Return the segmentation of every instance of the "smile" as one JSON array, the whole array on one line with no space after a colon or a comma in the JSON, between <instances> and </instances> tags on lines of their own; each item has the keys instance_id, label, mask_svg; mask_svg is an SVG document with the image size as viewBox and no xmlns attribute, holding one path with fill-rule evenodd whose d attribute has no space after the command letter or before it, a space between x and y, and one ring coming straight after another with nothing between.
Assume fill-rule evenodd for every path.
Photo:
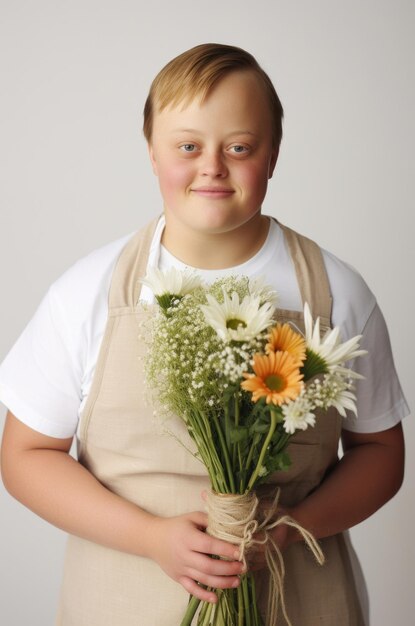
<instances>
[{"instance_id":1,"label":"smile","mask_svg":"<svg viewBox=\"0 0 415 626\"><path fill-rule=\"evenodd\" d=\"M235 192L231 189L222 187L215 187L203 186L205 187L195 188L191 189L192 192L200 196L219 199L224 198L231 196Z\"/></svg>"}]
</instances>

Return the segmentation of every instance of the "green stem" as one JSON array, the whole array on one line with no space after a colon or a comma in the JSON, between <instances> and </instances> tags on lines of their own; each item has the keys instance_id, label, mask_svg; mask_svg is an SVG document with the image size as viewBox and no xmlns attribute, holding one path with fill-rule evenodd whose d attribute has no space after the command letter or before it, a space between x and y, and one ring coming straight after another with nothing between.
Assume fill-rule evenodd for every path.
<instances>
[{"instance_id":1,"label":"green stem","mask_svg":"<svg viewBox=\"0 0 415 626\"><path fill-rule=\"evenodd\" d=\"M224 458L228 476L229 480L230 493L235 493L235 486L233 474L229 455L229 451L226 445L223 433L216 414L213 414L213 419L218 435Z\"/></svg>"},{"instance_id":2,"label":"green stem","mask_svg":"<svg viewBox=\"0 0 415 626\"><path fill-rule=\"evenodd\" d=\"M253 439L248 456L245 465L245 469L248 470L252 461L254 451L257 444L260 438L260 437L257 432L256 434L255 432Z\"/></svg>"},{"instance_id":3,"label":"green stem","mask_svg":"<svg viewBox=\"0 0 415 626\"><path fill-rule=\"evenodd\" d=\"M208 470L212 483L212 487L218 492L223 492L226 487L226 479L223 470L223 466L218 457L214 444L212 446L213 438L209 421L202 411L195 410L193 414L197 417L198 435L198 447L201 453L203 461Z\"/></svg>"},{"instance_id":4,"label":"green stem","mask_svg":"<svg viewBox=\"0 0 415 626\"><path fill-rule=\"evenodd\" d=\"M190 596L190 598L185 615L184 616L180 625L181 626L191 626L192 621L197 610L201 600L194 596Z\"/></svg>"},{"instance_id":5,"label":"green stem","mask_svg":"<svg viewBox=\"0 0 415 626\"><path fill-rule=\"evenodd\" d=\"M245 492L246 477L248 473L252 460L255 449L260 439L260 435L256 432L253 437L249 452L245 463L245 477L241 482L241 490L240 492L241 494Z\"/></svg>"},{"instance_id":6,"label":"green stem","mask_svg":"<svg viewBox=\"0 0 415 626\"><path fill-rule=\"evenodd\" d=\"M225 431L225 437L226 447L232 460L231 465L233 469L235 466L235 457L234 459L235 451L235 444L232 445L231 440L231 422L229 405L227 401L224 408L224 415L225 417L224 421Z\"/></svg>"},{"instance_id":7,"label":"green stem","mask_svg":"<svg viewBox=\"0 0 415 626\"><path fill-rule=\"evenodd\" d=\"M283 433L280 437L275 447L275 453L279 452L285 448L287 443L291 437L292 435L288 433Z\"/></svg>"},{"instance_id":8,"label":"green stem","mask_svg":"<svg viewBox=\"0 0 415 626\"><path fill-rule=\"evenodd\" d=\"M248 484L247 491L249 492L253 487L255 483L257 478L265 456L266 452L275 430L278 420L278 415L276 409L270 409L271 418L270 427L268 433L261 450L256 468L255 469Z\"/></svg>"},{"instance_id":9,"label":"green stem","mask_svg":"<svg viewBox=\"0 0 415 626\"><path fill-rule=\"evenodd\" d=\"M209 623L207 622L206 621L206 615L210 605L211 604L206 601L202 603L202 606L198 617L197 626L204 626L202 625Z\"/></svg>"},{"instance_id":10,"label":"green stem","mask_svg":"<svg viewBox=\"0 0 415 626\"><path fill-rule=\"evenodd\" d=\"M219 595L218 591L217 590L218 597L218 601L216 605L215 606L214 618L213 619L212 626L226 626L226 624L223 607L224 596L224 592L223 592Z\"/></svg>"},{"instance_id":11,"label":"green stem","mask_svg":"<svg viewBox=\"0 0 415 626\"><path fill-rule=\"evenodd\" d=\"M203 618L203 622L200 622L201 626L209 626L211 620L211 616L213 609L215 605L211 603L206 603L206 610L204 613ZM198 623L199 625L199 621L198 619Z\"/></svg>"},{"instance_id":12,"label":"green stem","mask_svg":"<svg viewBox=\"0 0 415 626\"><path fill-rule=\"evenodd\" d=\"M237 589L238 603L238 626L246 626L245 619L245 608L244 601L243 592L241 588L241 584Z\"/></svg>"},{"instance_id":13,"label":"green stem","mask_svg":"<svg viewBox=\"0 0 415 626\"><path fill-rule=\"evenodd\" d=\"M230 422L229 407L226 405L224 409L225 421L224 419L225 425L225 438L228 449L230 449L230 443L231 445L230 438Z\"/></svg>"},{"instance_id":14,"label":"green stem","mask_svg":"<svg viewBox=\"0 0 415 626\"><path fill-rule=\"evenodd\" d=\"M229 624L234 624L235 610L235 589L223 589L221 596L221 605L223 620L223 626L227 626Z\"/></svg>"},{"instance_id":15,"label":"green stem","mask_svg":"<svg viewBox=\"0 0 415 626\"><path fill-rule=\"evenodd\" d=\"M241 453L240 442L238 441L234 450L233 466L235 467L236 463L236 451L238 459L239 469L242 475L243 466L243 462ZM238 393L235 393L234 398L235 425L237 428L239 424L240 414L240 407L239 402ZM243 480L241 476L239 487L239 493L243 493Z\"/></svg>"},{"instance_id":16,"label":"green stem","mask_svg":"<svg viewBox=\"0 0 415 626\"><path fill-rule=\"evenodd\" d=\"M251 595L252 601L254 622L255 626L262 626L263 622L258 612L258 608L256 591L255 578L253 573L247 575L249 578Z\"/></svg>"},{"instance_id":17,"label":"green stem","mask_svg":"<svg viewBox=\"0 0 415 626\"><path fill-rule=\"evenodd\" d=\"M249 589L248 576L246 575L242 577L241 584L245 609L246 618L244 626L251 626L251 609L252 609L251 605L252 599L250 601L249 594ZM254 604L256 604L256 598L253 598Z\"/></svg>"},{"instance_id":18,"label":"green stem","mask_svg":"<svg viewBox=\"0 0 415 626\"><path fill-rule=\"evenodd\" d=\"M235 425L236 429L239 425L240 414L240 410L238 398L238 394L236 393L235 392L234 399L234 405ZM234 455L233 462L235 467L236 461L236 450L238 450L238 457L240 457L240 447L239 442L238 442L234 449Z\"/></svg>"}]
</instances>

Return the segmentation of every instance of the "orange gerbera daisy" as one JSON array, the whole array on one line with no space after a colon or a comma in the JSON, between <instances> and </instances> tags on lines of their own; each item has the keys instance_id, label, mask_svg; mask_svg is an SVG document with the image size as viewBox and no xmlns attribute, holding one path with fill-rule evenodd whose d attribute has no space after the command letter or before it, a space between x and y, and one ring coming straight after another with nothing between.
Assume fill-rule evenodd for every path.
<instances>
[{"instance_id":1,"label":"orange gerbera daisy","mask_svg":"<svg viewBox=\"0 0 415 626\"><path fill-rule=\"evenodd\" d=\"M267 353L280 351L289 353L297 363L301 366L306 357L306 345L305 341L301 335L293 330L288 323L283 324L277 323L272 329L269 336L270 339L265 348Z\"/></svg>"},{"instance_id":2,"label":"orange gerbera daisy","mask_svg":"<svg viewBox=\"0 0 415 626\"><path fill-rule=\"evenodd\" d=\"M244 390L252 392L252 400L255 402L262 397L265 397L267 405L271 403L279 406L287 401L295 399L300 393L302 388L302 380L303 376L300 372L298 362L287 352L277 351L279 352L271 352L267 355L256 354L254 357L253 374L244 373L244 377L247 379L240 384Z\"/></svg>"}]
</instances>

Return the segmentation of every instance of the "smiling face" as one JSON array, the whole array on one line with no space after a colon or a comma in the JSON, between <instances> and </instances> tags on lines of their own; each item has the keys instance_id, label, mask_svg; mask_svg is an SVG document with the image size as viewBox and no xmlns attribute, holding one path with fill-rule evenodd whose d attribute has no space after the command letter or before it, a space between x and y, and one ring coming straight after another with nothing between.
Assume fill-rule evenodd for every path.
<instances>
[{"instance_id":1,"label":"smiling face","mask_svg":"<svg viewBox=\"0 0 415 626\"><path fill-rule=\"evenodd\" d=\"M166 219L166 232L169 228L179 236L183 234L201 236L227 233L236 235L261 220L261 205L277 159L277 150L272 147L271 114L264 90L257 77L249 71L235 71L221 79L204 101L195 100L185 107L166 108L155 114L151 142L149 148L154 171L158 178L163 199Z\"/></svg>"}]
</instances>

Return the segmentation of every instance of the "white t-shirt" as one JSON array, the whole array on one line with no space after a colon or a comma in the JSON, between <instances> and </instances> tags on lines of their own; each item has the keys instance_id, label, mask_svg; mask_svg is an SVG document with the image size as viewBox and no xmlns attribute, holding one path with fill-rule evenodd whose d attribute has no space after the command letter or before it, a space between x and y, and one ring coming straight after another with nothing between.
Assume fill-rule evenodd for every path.
<instances>
[{"instance_id":1,"label":"white t-shirt","mask_svg":"<svg viewBox=\"0 0 415 626\"><path fill-rule=\"evenodd\" d=\"M18 419L33 429L49 436L60 438L72 437L77 431L80 417L90 390L108 315L108 293L115 264L122 250L134 232L93 252L73 265L49 289L33 317L0 367L0 399ZM359 274L352 268L331 254L322 250L333 298L332 324L340 327L343 341L358 334L363 334L361 345L369 354L358 359L351 366L365 376L365 380L357 382L358 419L351 413L343 422L345 429L357 432L376 432L392 427L409 413L395 370L388 334L384 319L373 295ZM282 230L273 219L268 236L261 250L245 264L223 270L198 270L208 282L229 274L242 274L251 277L262 277L278 292L278 306L285 309L301 311L303 307L294 267ZM161 217L151 244L148 266L164 269L173 266L184 268L184 264L170 254L160 243L165 220ZM152 303L153 297L148 287L143 287L139 298Z\"/></svg>"}]
</instances>

